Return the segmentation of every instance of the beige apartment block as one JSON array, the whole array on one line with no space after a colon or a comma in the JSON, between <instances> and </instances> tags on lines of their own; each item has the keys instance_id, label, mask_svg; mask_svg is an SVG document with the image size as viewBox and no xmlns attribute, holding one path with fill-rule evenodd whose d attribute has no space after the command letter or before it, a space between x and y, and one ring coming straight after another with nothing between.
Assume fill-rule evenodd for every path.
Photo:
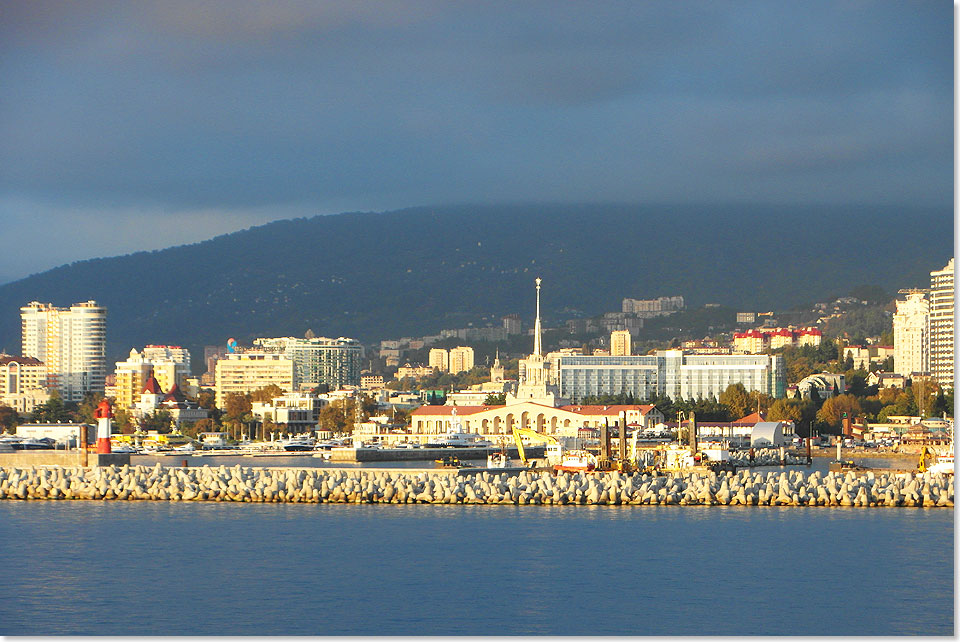
<instances>
[{"instance_id":1,"label":"beige apartment block","mask_svg":"<svg viewBox=\"0 0 960 642\"><path fill-rule=\"evenodd\" d=\"M473 348L464 346L458 346L450 350L449 355L449 371L453 374L471 370L474 366L474 353Z\"/></svg>"},{"instance_id":2,"label":"beige apartment block","mask_svg":"<svg viewBox=\"0 0 960 642\"><path fill-rule=\"evenodd\" d=\"M449 356L447 350L440 348L432 348L429 352L429 365L441 372L447 372L449 369Z\"/></svg>"},{"instance_id":3,"label":"beige apartment block","mask_svg":"<svg viewBox=\"0 0 960 642\"><path fill-rule=\"evenodd\" d=\"M294 362L281 353L246 352L229 354L216 362L215 374L216 402L218 408L223 408L226 397L231 393L247 394L273 384L287 392L293 391L294 371Z\"/></svg>"},{"instance_id":4,"label":"beige apartment block","mask_svg":"<svg viewBox=\"0 0 960 642\"><path fill-rule=\"evenodd\" d=\"M610 356L627 356L631 355L631 333L627 330L619 330L611 332L610 343Z\"/></svg>"}]
</instances>

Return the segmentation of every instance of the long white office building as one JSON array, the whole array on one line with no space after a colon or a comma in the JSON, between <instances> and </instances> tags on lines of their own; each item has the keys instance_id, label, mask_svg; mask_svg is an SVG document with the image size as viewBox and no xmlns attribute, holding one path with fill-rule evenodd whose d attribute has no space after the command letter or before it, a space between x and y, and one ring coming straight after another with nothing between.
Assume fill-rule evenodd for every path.
<instances>
[{"instance_id":1,"label":"long white office building","mask_svg":"<svg viewBox=\"0 0 960 642\"><path fill-rule=\"evenodd\" d=\"M731 384L741 383L749 391L755 390L778 398L785 397L786 379L783 357L776 355L699 355L686 354L681 350L664 350L652 355L626 356L596 356L564 355L559 358L557 378L561 396L576 402L588 396L628 393L640 400L647 400L655 395L689 399L717 397Z\"/></svg>"}]
</instances>

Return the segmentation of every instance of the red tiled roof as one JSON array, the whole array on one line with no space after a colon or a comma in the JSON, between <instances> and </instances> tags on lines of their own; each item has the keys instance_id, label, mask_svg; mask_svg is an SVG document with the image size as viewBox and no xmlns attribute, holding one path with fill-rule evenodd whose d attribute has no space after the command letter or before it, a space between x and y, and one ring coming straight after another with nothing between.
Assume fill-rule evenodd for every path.
<instances>
[{"instance_id":1,"label":"red tiled roof","mask_svg":"<svg viewBox=\"0 0 960 642\"><path fill-rule=\"evenodd\" d=\"M35 358L31 357L19 356L4 355L0 357L0 365L5 365L14 362L23 365L42 365L42 362Z\"/></svg>"},{"instance_id":2,"label":"red tiled roof","mask_svg":"<svg viewBox=\"0 0 960 642\"><path fill-rule=\"evenodd\" d=\"M412 412L413 415L433 415L452 416L455 407L457 411L457 415L468 415L473 414L502 406L458 406L436 405L422 405Z\"/></svg>"},{"instance_id":3,"label":"red tiled roof","mask_svg":"<svg viewBox=\"0 0 960 642\"><path fill-rule=\"evenodd\" d=\"M152 374L145 383L144 389L140 392L146 393L162 395L163 393L155 377Z\"/></svg>"},{"instance_id":4,"label":"red tiled roof","mask_svg":"<svg viewBox=\"0 0 960 642\"><path fill-rule=\"evenodd\" d=\"M164 398L164 402L172 401L180 403L186 401L186 397L180 390L178 384L175 383L171 389Z\"/></svg>"},{"instance_id":5,"label":"red tiled roof","mask_svg":"<svg viewBox=\"0 0 960 642\"><path fill-rule=\"evenodd\" d=\"M750 414L737 420L732 423L739 424L755 424L761 422L765 420L761 414L757 412L754 412Z\"/></svg>"}]
</instances>

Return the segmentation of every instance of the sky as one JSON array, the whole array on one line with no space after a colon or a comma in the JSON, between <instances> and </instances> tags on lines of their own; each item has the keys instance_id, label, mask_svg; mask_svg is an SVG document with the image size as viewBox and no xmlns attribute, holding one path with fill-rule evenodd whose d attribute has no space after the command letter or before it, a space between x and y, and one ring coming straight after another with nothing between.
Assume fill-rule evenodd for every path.
<instances>
[{"instance_id":1,"label":"sky","mask_svg":"<svg viewBox=\"0 0 960 642\"><path fill-rule=\"evenodd\" d=\"M799 1L457 2L230 2L54 2L42 0L0 6L0 233L9 251L0 254L0 284L71 261L190 243L277 219L352 211L380 211L443 203L553 202L886 204L953 207L953 4L946 2Z\"/></svg>"}]
</instances>

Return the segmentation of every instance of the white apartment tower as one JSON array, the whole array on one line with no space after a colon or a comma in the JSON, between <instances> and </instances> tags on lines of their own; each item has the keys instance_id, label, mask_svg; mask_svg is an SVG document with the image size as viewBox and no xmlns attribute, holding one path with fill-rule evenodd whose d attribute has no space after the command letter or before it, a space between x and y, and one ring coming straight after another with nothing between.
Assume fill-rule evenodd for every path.
<instances>
[{"instance_id":1,"label":"white apartment tower","mask_svg":"<svg viewBox=\"0 0 960 642\"><path fill-rule=\"evenodd\" d=\"M22 355L35 358L45 363L48 388L58 390L64 401L81 401L87 392L104 392L106 372L105 345L106 309L92 301L73 304L70 308L57 308L48 303L32 302L21 308L21 327Z\"/></svg>"},{"instance_id":2,"label":"white apartment tower","mask_svg":"<svg viewBox=\"0 0 960 642\"><path fill-rule=\"evenodd\" d=\"M930 339L930 364L929 369L934 379L943 387L952 389L954 385L954 320L955 308L954 285L954 260L952 257L943 269L931 272L929 323Z\"/></svg>"},{"instance_id":3,"label":"white apartment tower","mask_svg":"<svg viewBox=\"0 0 960 642\"><path fill-rule=\"evenodd\" d=\"M631 335L629 330L616 330L611 333L610 342L610 356L631 356Z\"/></svg>"},{"instance_id":4,"label":"white apartment tower","mask_svg":"<svg viewBox=\"0 0 960 642\"><path fill-rule=\"evenodd\" d=\"M930 371L930 305L923 293L910 293L905 301L896 301L897 310L893 317L894 345L894 371L907 377L914 373L926 373Z\"/></svg>"}]
</instances>

